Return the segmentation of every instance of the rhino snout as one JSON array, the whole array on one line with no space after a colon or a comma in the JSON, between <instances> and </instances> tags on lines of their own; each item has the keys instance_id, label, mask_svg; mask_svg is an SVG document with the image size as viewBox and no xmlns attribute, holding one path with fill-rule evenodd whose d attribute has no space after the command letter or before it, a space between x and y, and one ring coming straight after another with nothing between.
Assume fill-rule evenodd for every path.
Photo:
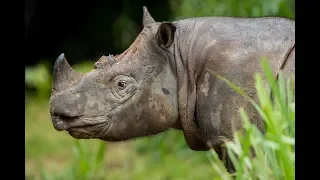
<instances>
[{"instance_id":1,"label":"rhino snout","mask_svg":"<svg viewBox=\"0 0 320 180\"><path fill-rule=\"evenodd\" d=\"M57 130L64 130L67 128L64 128L63 124L69 123L76 120L79 117L83 116L84 112L84 104L86 100L84 95L80 95L79 93L74 94L68 93L62 93L54 95L51 99L50 108L50 112L53 123Z\"/></svg>"},{"instance_id":2,"label":"rhino snout","mask_svg":"<svg viewBox=\"0 0 320 180\"><path fill-rule=\"evenodd\" d=\"M78 110L78 105L77 103L79 98L77 96L73 95L63 94L64 95L59 95L53 98L51 108L52 106L52 110L51 114L57 116L72 117L76 117L81 116L81 113L79 109Z\"/></svg>"}]
</instances>

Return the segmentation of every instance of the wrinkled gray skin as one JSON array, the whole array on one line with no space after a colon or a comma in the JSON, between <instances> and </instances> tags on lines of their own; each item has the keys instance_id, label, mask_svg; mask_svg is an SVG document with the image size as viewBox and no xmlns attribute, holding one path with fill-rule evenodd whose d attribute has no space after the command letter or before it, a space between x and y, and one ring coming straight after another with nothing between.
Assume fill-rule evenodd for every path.
<instances>
[{"instance_id":1,"label":"wrinkled gray skin","mask_svg":"<svg viewBox=\"0 0 320 180\"><path fill-rule=\"evenodd\" d=\"M144 28L130 47L124 52L116 57L110 56L103 56L95 65L94 69L86 74L81 74L73 71L62 53L58 58L54 66L53 85L50 110L53 124L56 130L66 130L73 138L84 139L95 138L107 141L119 141L156 134L171 128L182 130L187 143L192 150L207 150L212 147L222 156L221 144L232 139L234 132L241 129L241 119L238 112L240 106L244 107L249 113L250 119L263 131L263 121L259 119L256 111L247 101L208 71L213 70L244 89L250 96L256 99L253 76L255 72L261 72L259 61L262 56L267 57L275 75L282 69L286 77L294 76L295 66L295 22L288 19L271 17L255 18L207 17L185 19L173 22L155 22L144 6L143 24ZM226 163L228 170L232 172L232 167Z\"/></svg>"}]
</instances>

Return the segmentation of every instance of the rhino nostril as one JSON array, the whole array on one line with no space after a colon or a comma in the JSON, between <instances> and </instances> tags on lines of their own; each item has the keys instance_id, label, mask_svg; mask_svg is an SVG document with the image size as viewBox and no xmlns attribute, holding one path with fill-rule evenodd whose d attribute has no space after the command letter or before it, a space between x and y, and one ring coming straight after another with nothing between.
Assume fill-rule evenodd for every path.
<instances>
[{"instance_id":1,"label":"rhino nostril","mask_svg":"<svg viewBox=\"0 0 320 180\"><path fill-rule=\"evenodd\" d=\"M53 116L59 118L64 121L69 121L73 120L79 116L68 116L63 114L53 113Z\"/></svg>"},{"instance_id":2,"label":"rhino nostril","mask_svg":"<svg viewBox=\"0 0 320 180\"><path fill-rule=\"evenodd\" d=\"M73 120L77 117L76 116L72 117L63 115L59 115L59 116L62 120L69 121Z\"/></svg>"}]
</instances>

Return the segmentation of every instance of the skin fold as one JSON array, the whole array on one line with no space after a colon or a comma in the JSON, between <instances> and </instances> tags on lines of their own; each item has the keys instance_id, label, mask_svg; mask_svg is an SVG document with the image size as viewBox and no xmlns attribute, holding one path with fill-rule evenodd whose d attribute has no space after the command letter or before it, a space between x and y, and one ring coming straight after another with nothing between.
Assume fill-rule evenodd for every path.
<instances>
[{"instance_id":1,"label":"skin fold","mask_svg":"<svg viewBox=\"0 0 320 180\"><path fill-rule=\"evenodd\" d=\"M260 63L261 56L267 58L274 74L278 74L281 69L286 77L294 77L295 69L295 22L289 19L273 17L249 18L217 17L199 17L170 22L156 22L149 13L146 7L143 7L143 29L129 48L118 56L102 56L95 64L93 70L85 74L76 73L68 63L64 54L59 55L54 65L52 94L50 100L50 112L54 128L59 131L66 130L72 137L80 139L88 139L93 138L108 141L122 141L157 134L171 128L181 130L189 147L193 150L199 151L208 150L213 147L223 160L225 151L221 146L227 141L231 141L235 131L243 129L238 111L239 107L244 107L248 113L250 120L260 129L264 131L263 121L250 103L234 91L226 84L209 72L214 71L243 89L252 99L257 100L253 77L256 72L261 72ZM226 166L229 171L234 171L226 157Z\"/></svg>"}]
</instances>

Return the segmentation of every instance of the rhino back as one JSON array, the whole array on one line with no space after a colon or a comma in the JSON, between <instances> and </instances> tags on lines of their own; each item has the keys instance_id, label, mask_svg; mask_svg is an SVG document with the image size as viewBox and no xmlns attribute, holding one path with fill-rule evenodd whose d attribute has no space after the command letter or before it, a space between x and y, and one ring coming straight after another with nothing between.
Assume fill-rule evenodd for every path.
<instances>
[{"instance_id":1,"label":"rhino back","mask_svg":"<svg viewBox=\"0 0 320 180\"><path fill-rule=\"evenodd\" d=\"M272 70L277 70L291 46L295 43L295 22L289 19L268 17L260 18L243 18L221 17L202 17L200 18L193 18L177 21L178 31L178 36L177 41L181 55L183 60L194 66L198 75L205 66L221 73L239 71L250 71L260 68L258 62L261 56L268 57Z\"/></svg>"}]
</instances>

